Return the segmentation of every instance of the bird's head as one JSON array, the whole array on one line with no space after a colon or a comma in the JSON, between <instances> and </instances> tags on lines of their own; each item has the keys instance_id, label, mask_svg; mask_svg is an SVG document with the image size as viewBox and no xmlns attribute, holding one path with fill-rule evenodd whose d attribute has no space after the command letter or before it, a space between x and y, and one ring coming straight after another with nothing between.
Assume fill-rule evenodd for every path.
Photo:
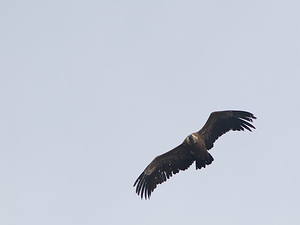
<instances>
[{"instance_id":1,"label":"bird's head","mask_svg":"<svg viewBox=\"0 0 300 225\"><path fill-rule=\"evenodd\" d=\"M189 145L195 145L196 144L198 140L198 136L194 135L196 134L192 134L188 136L187 136L186 140Z\"/></svg>"}]
</instances>

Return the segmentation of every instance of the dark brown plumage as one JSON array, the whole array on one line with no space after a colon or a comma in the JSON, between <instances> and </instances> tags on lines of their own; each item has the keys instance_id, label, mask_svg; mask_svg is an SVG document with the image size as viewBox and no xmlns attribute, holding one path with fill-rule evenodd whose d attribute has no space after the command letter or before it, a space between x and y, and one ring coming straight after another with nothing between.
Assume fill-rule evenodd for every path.
<instances>
[{"instance_id":1,"label":"dark brown plumage","mask_svg":"<svg viewBox=\"0 0 300 225\"><path fill-rule=\"evenodd\" d=\"M252 120L257 118L251 113L243 111L219 111L211 113L207 121L201 130L186 137L183 142L172 150L154 158L154 159L146 168L137 179L134 184L136 187L136 193L142 197L140 198L150 199L151 194L158 185L164 182L175 174L182 170L188 169L193 162L196 161L196 169L201 169L212 163L214 159L208 152L212 147L215 141L221 136L230 130L239 131L246 129L250 131L256 128L251 124Z\"/></svg>"}]
</instances>

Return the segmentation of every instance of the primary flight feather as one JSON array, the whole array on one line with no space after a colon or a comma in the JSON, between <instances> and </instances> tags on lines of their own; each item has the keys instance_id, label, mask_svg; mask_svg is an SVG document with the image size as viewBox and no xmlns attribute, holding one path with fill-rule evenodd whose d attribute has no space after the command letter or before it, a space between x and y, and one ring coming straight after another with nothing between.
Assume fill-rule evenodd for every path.
<instances>
[{"instance_id":1,"label":"primary flight feather","mask_svg":"<svg viewBox=\"0 0 300 225\"><path fill-rule=\"evenodd\" d=\"M136 187L136 193L142 197L140 198L150 199L151 194L158 185L164 182L175 174L182 170L188 169L193 162L196 162L196 169L204 168L213 162L213 158L208 151L212 148L215 141L221 136L230 130L239 131L246 129L250 131L255 128L250 122L256 118L252 113L244 111L234 111L220 111L211 113L207 121L201 130L198 131L187 136L181 144L170 151L156 157L154 159L145 169L137 179L134 184Z\"/></svg>"}]
</instances>

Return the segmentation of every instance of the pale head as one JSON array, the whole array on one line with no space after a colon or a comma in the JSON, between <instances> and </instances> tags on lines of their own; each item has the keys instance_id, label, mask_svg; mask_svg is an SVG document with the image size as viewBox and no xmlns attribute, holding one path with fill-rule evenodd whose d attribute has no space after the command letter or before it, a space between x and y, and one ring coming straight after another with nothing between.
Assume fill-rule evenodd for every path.
<instances>
[{"instance_id":1,"label":"pale head","mask_svg":"<svg viewBox=\"0 0 300 225\"><path fill-rule=\"evenodd\" d=\"M193 145L195 145L196 144L198 140L198 136L194 134L190 134L192 135L187 136L186 140L188 144Z\"/></svg>"}]
</instances>

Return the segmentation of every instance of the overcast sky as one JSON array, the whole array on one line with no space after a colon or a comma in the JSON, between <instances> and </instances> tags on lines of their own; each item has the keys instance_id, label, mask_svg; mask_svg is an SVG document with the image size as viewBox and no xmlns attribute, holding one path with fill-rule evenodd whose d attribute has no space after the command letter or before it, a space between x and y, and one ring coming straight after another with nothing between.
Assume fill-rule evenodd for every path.
<instances>
[{"instance_id":1,"label":"overcast sky","mask_svg":"<svg viewBox=\"0 0 300 225\"><path fill-rule=\"evenodd\" d=\"M299 120L300 108L300 4L299 0L219 1L0 1L0 102L0 223L7 225L50 225L147 224L265 225L300 224L300 178ZM210 152L216 161L204 169L195 171L195 164L156 188L150 200L141 200L133 187L134 181L155 156L170 150L180 144L187 135L200 129L213 110L236 109L250 111L258 118L254 123L257 129L252 132L231 132L221 137Z\"/></svg>"}]
</instances>

